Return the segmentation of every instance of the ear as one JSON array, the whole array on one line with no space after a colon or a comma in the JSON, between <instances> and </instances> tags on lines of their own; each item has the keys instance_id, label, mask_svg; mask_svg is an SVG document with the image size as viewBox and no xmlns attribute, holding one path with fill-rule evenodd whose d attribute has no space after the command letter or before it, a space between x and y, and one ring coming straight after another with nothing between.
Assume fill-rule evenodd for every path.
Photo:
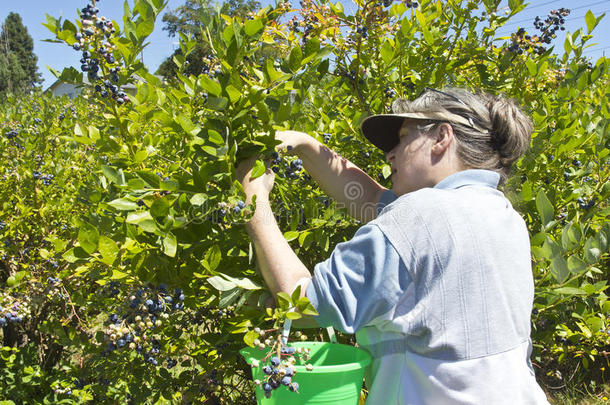
<instances>
[{"instance_id":1,"label":"ear","mask_svg":"<svg viewBox=\"0 0 610 405\"><path fill-rule=\"evenodd\" d=\"M453 142L454 138L454 134L453 129L451 125L447 123L441 123L437 129L435 136L434 142L432 146L432 153L439 155L443 155L450 147Z\"/></svg>"}]
</instances>

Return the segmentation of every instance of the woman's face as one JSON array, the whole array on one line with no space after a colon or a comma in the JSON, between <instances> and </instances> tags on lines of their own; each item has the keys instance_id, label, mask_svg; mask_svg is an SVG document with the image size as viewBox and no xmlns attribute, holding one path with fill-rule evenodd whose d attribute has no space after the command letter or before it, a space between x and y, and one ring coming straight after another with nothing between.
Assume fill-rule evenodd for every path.
<instances>
[{"instance_id":1,"label":"woman's face","mask_svg":"<svg viewBox=\"0 0 610 405\"><path fill-rule=\"evenodd\" d=\"M437 183L433 176L432 169L434 162L434 157L431 149L434 142L434 137L428 134L423 133L416 127L417 121L406 119L399 132L400 141L393 149L386 154L386 158L391 166L392 172L392 189L398 196L427 187L432 187Z\"/></svg>"}]
</instances>

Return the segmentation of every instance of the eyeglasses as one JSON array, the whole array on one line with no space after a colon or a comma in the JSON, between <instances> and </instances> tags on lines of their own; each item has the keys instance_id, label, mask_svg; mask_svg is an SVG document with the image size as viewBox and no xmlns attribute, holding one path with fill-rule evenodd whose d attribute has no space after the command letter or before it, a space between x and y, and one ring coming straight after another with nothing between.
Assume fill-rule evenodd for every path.
<instances>
[{"instance_id":1,"label":"eyeglasses","mask_svg":"<svg viewBox=\"0 0 610 405\"><path fill-rule=\"evenodd\" d=\"M417 98L419 98L428 92L432 92L438 94L448 97L453 100L458 102L466 107L470 110L470 106L457 97L449 93L444 92L439 90L427 87L424 87L423 91L419 94ZM479 130L474 124L473 119L469 116L465 117L468 121L473 128Z\"/></svg>"}]
</instances>

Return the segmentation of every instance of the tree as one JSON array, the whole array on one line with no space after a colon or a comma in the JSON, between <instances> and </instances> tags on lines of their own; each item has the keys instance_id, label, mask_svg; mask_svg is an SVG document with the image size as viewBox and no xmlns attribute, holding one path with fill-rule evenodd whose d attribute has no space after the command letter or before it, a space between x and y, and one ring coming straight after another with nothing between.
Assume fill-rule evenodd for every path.
<instances>
[{"instance_id":1,"label":"tree","mask_svg":"<svg viewBox=\"0 0 610 405\"><path fill-rule=\"evenodd\" d=\"M192 36L196 41L197 44L192 52L187 55L184 69L184 73L198 75L202 73L209 73L211 66L208 60L211 55L209 46L203 37L202 33L205 28L202 23L201 15L207 13L212 14L216 13L213 6L207 1L197 1L187 0L184 5L172 11L165 14L162 19L165 24L164 30L168 31L169 37L174 37L179 33ZM255 0L230 0L222 4L221 13L233 16L245 17L249 13L254 11L260 8L260 3ZM173 54L162 62L157 71L156 74L169 78L174 77L178 68L173 60L175 56L182 55L182 51L179 47Z\"/></svg>"},{"instance_id":2,"label":"tree","mask_svg":"<svg viewBox=\"0 0 610 405\"><path fill-rule=\"evenodd\" d=\"M16 54L12 52L7 53L0 53L0 94L13 93L19 93L23 91L24 84L27 83L28 75L23 69Z\"/></svg>"},{"instance_id":3,"label":"tree","mask_svg":"<svg viewBox=\"0 0 610 405\"><path fill-rule=\"evenodd\" d=\"M33 51L33 40L23 23L19 14L11 12L4 21L0 35L0 52L3 56L0 60L0 91L21 91L30 89L42 82L41 75L38 71L37 62L37 57Z\"/></svg>"}]
</instances>

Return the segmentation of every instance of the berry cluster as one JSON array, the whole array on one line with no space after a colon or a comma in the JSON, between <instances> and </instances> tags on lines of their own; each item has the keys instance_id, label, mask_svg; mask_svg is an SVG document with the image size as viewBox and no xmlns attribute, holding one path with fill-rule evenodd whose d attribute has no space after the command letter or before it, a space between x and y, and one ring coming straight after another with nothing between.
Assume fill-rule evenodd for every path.
<instances>
[{"instance_id":1,"label":"berry cluster","mask_svg":"<svg viewBox=\"0 0 610 405\"><path fill-rule=\"evenodd\" d=\"M27 298L20 299L6 292L0 292L0 327L4 327L10 324L19 324L30 315L31 312L29 302Z\"/></svg>"},{"instance_id":2,"label":"berry cluster","mask_svg":"<svg viewBox=\"0 0 610 405\"><path fill-rule=\"evenodd\" d=\"M247 211L244 211L246 205L243 201L239 200L236 204L231 204L224 202L219 202L217 210L207 216L207 220L219 224L224 222L227 216L231 213L236 216L240 216Z\"/></svg>"},{"instance_id":3,"label":"berry cluster","mask_svg":"<svg viewBox=\"0 0 610 405\"><path fill-rule=\"evenodd\" d=\"M384 89L384 96L389 99L391 99L395 98L397 94L395 90L389 87Z\"/></svg>"},{"instance_id":4,"label":"berry cluster","mask_svg":"<svg viewBox=\"0 0 610 405\"><path fill-rule=\"evenodd\" d=\"M254 360L251 365L254 369L262 366L262 370L266 377L263 381L258 379L254 380L255 385L262 388L266 398L270 398L273 390L275 390L282 386L286 386L289 391L294 392L298 392L299 386L298 382L292 381L297 371L294 366L297 362L297 358L302 361L309 360L310 349L290 347L282 342L281 334L274 339L268 338L261 342L260 339L255 339L253 344L262 350L268 349L268 354L260 361ZM267 332L256 327L254 331L264 338ZM297 332L296 335L303 341L307 339L306 335ZM306 370L312 371L314 367L310 364L306 364Z\"/></svg>"},{"instance_id":5,"label":"berry cluster","mask_svg":"<svg viewBox=\"0 0 610 405\"><path fill-rule=\"evenodd\" d=\"M565 8L561 8L557 10L552 10L545 20L543 22L540 17L536 16L534 23L535 28L541 31L543 39L548 45L551 41L546 39L555 38L555 34L557 30L565 31L565 18L570 14L570 10Z\"/></svg>"},{"instance_id":6,"label":"berry cluster","mask_svg":"<svg viewBox=\"0 0 610 405\"><path fill-rule=\"evenodd\" d=\"M76 50L82 50L81 70L87 73L89 79L95 90L102 98L111 97L120 105L129 101L129 97L114 83L118 83L120 67L114 66L116 62L113 53L116 47L109 42L110 39L115 32L113 22L102 16L98 17L99 9L94 6L96 0L92 0L93 4L89 4L81 10L82 31L75 34L76 43L72 46Z\"/></svg>"},{"instance_id":7,"label":"berry cluster","mask_svg":"<svg viewBox=\"0 0 610 405\"><path fill-rule=\"evenodd\" d=\"M10 140L16 138L18 134L18 131L14 130L9 130L5 135L8 140Z\"/></svg>"},{"instance_id":8,"label":"berry cluster","mask_svg":"<svg viewBox=\"0 0 610 405\"><path fill-rule=\"evenodd\" d=\"M415 9L419 7L419 3L417 1L407 0L406 1L405 5L406 3L407 8L415 8Z\"/></svg>"},{"instance_id":9,"label":"berry cluster","mask_svg":"<svg viewBox=\"0 0 610 405\"><path fill-rule=\"evenodd\" d=\"M393 0L380 0L382 1L379 1L375 4L379 7L389 7L392 3Z\"/></svg>"},{"instance_id":10,"label":"berry cluster","mask_svg":"<svg viewBox=\"0 0 610 405\"><path fill-rule=\"evenodd\" d=\"M519 28L517 32L511 35L512 42L507 51L519 54L523 54L526 50L540 55L547 51L545 45L551 44L552 40L556 37L556 30L565 30L565 16L569 15L570 9L561 8L558 10L552 10L549 15L543 22L539 16L535 17L534 27L540 31L540 35L529 35L524 28Z\"/></svg>"},{"instance_id":11,"label":"berry cluster","mask_svg":"<svg viewBox=\"0 0 610 405\"><path fill-rule=\"evenodd\" d=\"M358 27L356 31L357 33L361 35L363 39L366 39L368 35L368 29L365 25L364 27Z\"/></svg>"},{"instance_id":12,"label":"berry cluster","mask_svg":"<svg viewBox=\"0 0 610 405\"><path fill-rule=\"evenodd\" d=\"M202 59L203 65L202 69L202 73L207 75L211 77L219 76L222 72L218 63L216 63L211 59L207 57L203 57ZM205 99L207 100L207 94L204 94Z\"/></svg>"},{"instance_id":13,"label":"berry cluster","mask_svg":"<svg viewBox=\"0 0 610 405\"><path fill-rule=\"evenodd\" d=\"M36 170L37 171L33 171L32 175L35 180L42 179L44 186L48 186L52 183L54 179L54 175L52 174L41 174L40 172Z\"/></svg>"},{"instance_id":14,"label":"berry cluster","mask_svg":"<svg viewBox=\"0 0 610 405\"><path fill-rule=\"evenodd\" d=\"M163 325L163 320L167 320L170 316L170 312L184 310L184 295L181 289L177 288L173 295L168 293L165 285L161 284L157 289L147 287L140 289L133 295L129 297L129 308L121 317L117 313L109 314L108 325L104 332L106 345L102 355L107 355L115 350L127 348L134 350L142 356L146 362L156 366L160 363L155 356L160 353L161 345L157 339L150 339L150 334ZM176 362L172 361L171 367L175 366Z\"/></svg>"},{"instance_id":15,"label":"berry cluster","mask_svg":"<svg viewBox=\"0 0 610 405\"><path fill-rule=\"evenodd\" d=\"M596 202L596 200L597 199L593 198L587 202L586 200L582 198L578 198L577 201L578 204L581 209L588 210L594 207Z\"/></svg>"},{"instance_id":16,"label":"berry cluster","mask_svg":"<svg viewBox=\"0 0 610 405\"><path fill-rule=\"evenodd\" d=\"M271 156L272 160L272 170L276 173L286 178L291 179L296 179L300 177L299 173L303 170L302 164L303 164L302 160L297 158L289 162L284 161L282 165L282 158L277 152L273 152ZM283 166L284 170L283 175L280 170ZM289 151L293 148L289 146Z\"/></svg>"}]
</instances>

